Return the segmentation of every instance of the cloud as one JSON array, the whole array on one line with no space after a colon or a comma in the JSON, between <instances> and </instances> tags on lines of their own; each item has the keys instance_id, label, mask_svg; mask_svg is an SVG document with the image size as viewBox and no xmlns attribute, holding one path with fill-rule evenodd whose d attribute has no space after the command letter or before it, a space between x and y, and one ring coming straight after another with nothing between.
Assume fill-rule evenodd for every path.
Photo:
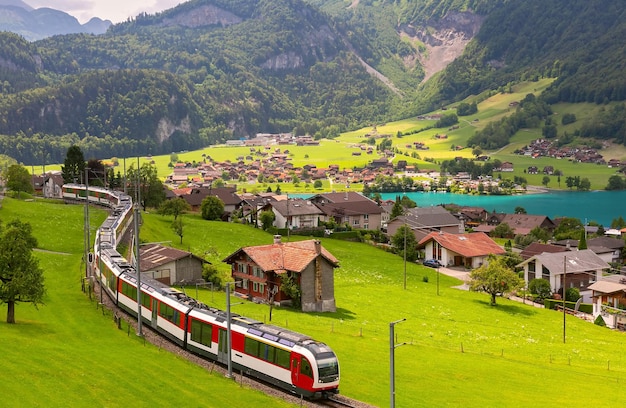
<instances>
[{"instance_id":1,"label":"cloud","mask_svg":"<svg viewBox=\"0 0 626 408\"><path fill-rule=\"evenodd\" d=\"M77 18L81 23L85 23L93 17L98 17L104 20L108 19L116 23L124 21L130 17L134 17L143 12L151 14L165 10L174 7L180 3L185 2L182 0L26 0L26 2L34 8L47 7L63 11Z\"/></svg>"}]
</instances>

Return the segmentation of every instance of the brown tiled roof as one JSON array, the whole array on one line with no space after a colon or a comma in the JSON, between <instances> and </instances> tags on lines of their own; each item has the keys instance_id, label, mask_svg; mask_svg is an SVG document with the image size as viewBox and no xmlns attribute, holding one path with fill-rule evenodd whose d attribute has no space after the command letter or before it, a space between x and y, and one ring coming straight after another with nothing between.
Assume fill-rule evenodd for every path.
<instances>
[{"instance_id":1,"label":"brown tiled roof","mask_svg":"<svg viewBox=\"0 0 626 408\"><path fill-rule=\"evenodd\" d=\"M140 265L141 271L148 271L168 263L174 261L187 257L193 257L198 259L204 263L208 262L206 261L192 254L192 253L156 244L150 244L140 247Z\"/></svg>"},{"instance_id":2,"label":"brown tiled roof","mask_svg":"<svg viewBox=\"0 0 626 408\"><path fill-rule=\"evenodd\" d=\"M432 232L419 242L419 246L423 246L428 242L432 240L436 241L443 247L466 257L484 256L491 254L503 254L506 252L487 235L481 232L465 234L453 234L437 232Z\"/></svg>"},{"instance_id":3,"label":"brown tiled roof","mask_svg":"<svg viewBox=\"0 0 626 408\"><path fill-rule=\"evenodd\" d=\"M300 272L306 268L318 255L316 246L319 241L313 240L307 240L305 241L283 243L275 243L270 245L266 245L246 247L240 249L225 259L224 262L229 263L233 259L241 252L245 253L248 256L264 271L286 271ZM338 260L320 244L319 247L320 255L336 267L338 267Z\"/></svg>"},{"instance_id":4,"label":"brown tiled roof","mask_svg":"<svg viewBox=\"0 0 626 408\"><path fill-rule=\"evenodd\" d=\"M557 245L545 244L534 242L529 245L523 250L521 251L520 255L524 260L536 255L546 252L547 253L554 253L563 252L568 250L566 247Z\"/></svg>"}]
</instances>

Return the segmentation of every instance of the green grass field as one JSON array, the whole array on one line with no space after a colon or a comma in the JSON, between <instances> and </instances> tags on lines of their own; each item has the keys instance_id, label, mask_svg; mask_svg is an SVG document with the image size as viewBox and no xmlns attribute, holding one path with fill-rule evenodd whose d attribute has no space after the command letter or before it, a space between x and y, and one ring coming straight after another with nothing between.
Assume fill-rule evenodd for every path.
<instances>
[{"instance_id":1,"label":"green grass field","mask_svg":"<svg viewBox=\"0 0 626 408\"><path fill-rule=\"evenodd\" d=\"M97 308L97 304L81 291L81 280L85 269L81 266L83 227L83 207L51 203L18 201L5 198L0 209L0 219L4 222L16 218L29 220L42 250L55 252L36 252L45 273L47 294L43 305L37 310L28 304L16 305L16 325L6 325L6 305L0 305L0 348L4 351L0 364L2 405L8 407L164 407L181 404L198 407L252 406L260 407L289 405L227 379L216 373L211 373L177 356L144 342L137 337L132 328L129 336L126 322L119 331L113 322L111 313ZM91 224L94 230L105 217L104 211L91 209Z\"/></svg>"},{"instance_id":2,"label":"green grass field","mask_svg":"<svg viewBox=\"0 0 626 408\"><path fill-rule=\"evenodd\" d=\"M404 265L401 258L363 244L324 239L322 244L339 259L341 267L335 271L337 313L307 314L284 308L274 308L272 323L311 335L331 346L340 357L342 393L378 406L389 405L389 322L404 318L408 319L396 326L397 343L409 343L396 349L396 406L441 406L486 407L529 406L545 400L555 405L609 407L626 397L626 390L621 385L626 379L626 359L620 353L626 335L567 316L567 344L563 344L563 315L500 298L497 307L489 307L487 295L452 288L461 282L440 274L438 297L436 271L416 264L407 264L407 290L403 289ZM27 304L17 306L17 325L0 324L0 342L5 354L0 367L3 373L4 402L8 406L164 406L163 401L184 401L196 406L278 406L282 404L207 372L171 354L139 341L132 333L119 329L80 291L83 207L5 199L0 214L2 221L17 217L32 220L41 249L73 255L37 253L46 271L47 298L39 312ZM220 261L242 246L271 243L271 235L244 225L205 221L194 215L184 215L185 231L182 247L169 227L172 218L145 213L142 241L171 241L177 247L204 255L226 275L229 267ZM264 321L269 321L269 306L237 301L232 311ZM199 291L202 301L218 307L226 306L224 292ZM91 210L94 229L105 215L102 211ZM187 293L195 297L195 288L187 288ZM7 307L0 305L3 317Z\"/></svg>"}]
</instances>

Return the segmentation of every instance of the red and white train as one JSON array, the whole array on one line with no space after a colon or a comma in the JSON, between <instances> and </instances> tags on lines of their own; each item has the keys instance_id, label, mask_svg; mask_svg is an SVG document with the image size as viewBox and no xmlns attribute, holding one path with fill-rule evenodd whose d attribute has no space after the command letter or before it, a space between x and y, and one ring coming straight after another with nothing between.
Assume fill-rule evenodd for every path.
<instances>
[{"instance_id":1,"label":"red and white train","mask_svg":"<svg viewBox=\"0 0 626 408\"><path fill-rule=\"evenodd\" d=\"M313 399L325 398L339 392L339 367L336 355L326 344L313 340L308 336L231 313L231 356L233 368L298 395ZM141 321L183 348L210 359L226 364L228 360L227 312L206 305L167 285L141 275ZM138 313L137 300L137 274L135 269L115 248L133 220L132 198L126 194L97 187L89 187L89 202L109 206L112 211L100 228L96 238L94 251L96 275L106 292L117 305L136 318ZM63 186L63 195L66 200L84 201L87 195L85 185L68 184ZM103 268L100 274L99 265Z\"/></svg>"}]
</instances>

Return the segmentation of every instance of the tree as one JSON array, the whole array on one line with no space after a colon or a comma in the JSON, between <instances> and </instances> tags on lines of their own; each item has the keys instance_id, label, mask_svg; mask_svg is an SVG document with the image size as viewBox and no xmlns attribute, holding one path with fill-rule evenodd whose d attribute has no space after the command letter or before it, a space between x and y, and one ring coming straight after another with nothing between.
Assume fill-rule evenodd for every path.
<instances>
[{"instance_id":1,"label":"tree","mask_svg":"<svg viewBox=\"0 0 626 408\"><path fill-rule=\"evenodd\" d=\"M83 183L84 173L86 166L84 156L80 148L76 145L72 145L67 151L63 166L61 167L62 171L62 175L65 183Z\"/></svg>"},{"instance_id":2,"label":"tree","mask_svg":"<svg viewBox=\"0 0 626 408\"><path fill-rule=\"evenodd\" d=\"M203 219L210 220L220 220L224 212L224 204L220 198L215 196L208 196L204 198L201 204L201 215Z\"/></svg>"},{"instance_id":3,"label":"tree","mask_svg":"<svg viewBox=\"0 0 626 408\"><path fill-rule=\"evenodd\" d=\"M163 184L159 178L158 175L156 166L146 162L142 164L138 175L136 170L132 164L127 172L128 192L132 197L136 197L137 193L137 186L139 182L139 190L140 196L139 201L145 211L147 207L158 208L165 199L165 193Z\"/></svg>"},{"instance_id":4,"label":"tree","mask_svg":"<svg viewBox=\"0 0 626 408\"><path fill-rule=\"evenodd\" d=\"M259 219L262 225L262 230L267 230L271 227L272 227L275 220L275 215L273 211L269 210L268 211L264 211L260 213Z\"/></svg>"},{"instance_id":5,"label":"tree","mask_svg":"<svg viewBox=\"0 0 626 408\"><path fill-rule=\"evenodd\" d=\"M550 283L547 279L535 278L530 281L528 288L530 292L536 296L536 300L540 301L540 302L547 298L549 298L552 294Z\"/></svg>"},{"instance_id":6,"label":"tree","mask_svg":"<svg viewBox=\"0 0 626 408\"><path fill-rule=\"evenodd\" d=\"M584 228L581 230L580 238L578 244L578 249L581 250L587 249L587 247L586 232Z\"/></svg>"},{"instance_id":7,"label":"tree","mask_svg":"<svg viewBox=\"0 0 626 408\"><path fill-rule=\"evenodd\" d=\"M609 178L607 186L604 188L607 190L622 190L626 189L626 180L624 180L624 178L619 175L613 175L609 177Z\"/></svg>"},{"instance_id":8,"label":"tree","mask_svg":"<svg viewBox=\"0 0 626 408\"><path fill-rule=\"evenodd\" d=\"M37 241L32 235L32 229L30 224L17 220L9 222L4 228L0 223L0 303L7 303L7 323L15 324L15 304L19 302L31 303L36 307L41 304L45 293L43 271L39 266L38 260L33 255L33 250L37 245Z\"/></svg>"},{"instance_id":9,"label":"tree","mask_svg":"<svg viewBox=\"0 0 626 408\"><path fill-rule=\"evenodd\" d=\"M316 179L313 185L314 188L317 189L321 189L323 185L321 180L318 179L317 181Z\"/></svg>"},{"instance_id":10,"label":"tree","mask_svg":"<svg viewBox=\"0 0 626 408\"><path fill-rule=\"evenodd\" d=\"M418 252L417 249L417 241L413 232L407 225L402 225L397 229L396 233L392 236L391 243L396 252L404 258L406 251L406 260L412 262L416 260Z\"/></svg>"},{"instance_id":11,"label":"tree","mask_svg":"<svg viewBox=\"0 0 626 408\"><path fill-rule=\"evenodd\" d=\"M587 178L581 178L578 186L578 190L585 191L586 191L590 190L591 186L590 180Z\"/></svg>"},{"instance_id":12,"label":"tree","mask_svg":"<svg viewBox=\"0 0 626 408\"><path fill-rule=\"evenodd\" d=\"M399 196L396 196L396 199L391 211L390 219L392 219L396 218L400 216L404 213L404 209L401 203L401 200Z\"/></svg>"},{"instance_id":13,"label":"tree","mask_svg":"<svg viewBox=\"0 0 626 408\"><path fill-rule=\"evenodd\" d=\"M20 198L22 190L27 193L32 193L34 190L32 183L32 178L30 174L27 169L23 166L18 164L14 164L9 167L6 173L6 185L8 189L14 191L18 193L18 198Z\"/></svg>"},{"instance_id":14,"label":"tree","mask_svg":"<svg viewBox=\"0 0 626 408\"><path fill-rule=\"evenodd\" d=\"M505 238L509 238L514 236L515 234L513 230L509 225L508 223L504 222L502 222L494 228L490 235L494 237Z\"/></svg>"},{"instance_id":15,"label":"tree","mask_svg":"<svg viewBox=\"0 0 626 408\"><path fill-rule=\"evenodd\" d=\"M514 213L517 214L527 214L527 212L524 207L518 206L516 206L514 210Z\"/></svg>"},{"instance_id":16,"label":"tree","mask_svg":"<svg viewBox=\"0 0 626 408\"><path fill-rule=\"evenodd\" d=\"M177 197L173 199L163 201L158 209L159 214L164 215L173 215L175 220L177 220L178 216L187 212L191 210L191 206L181 197Z\"/></svg>"},{"instance_id":17,"label":"tree","mask_svg":"<svg viewBox=\"0 0 626 408\"><path fill-rule=\"evenodd\" d=\"M183 223L182 218L180 219L176 219L172 222L171 227L174 232L180 237L180 242L182 245L183 239Z\"/></svg>"},{"instance_id":18,"label":"tree","mask_svg":"<svg viewBox=\"0 0 626 408\"><path fill-rule=\"evenodd\" d=\"M470 273L469 282L470 290L475 291L480 291L488 293L491 297L490 305L496 306L496 296L501 295L515 291L523 286L523 281L519 278L517 274L506 266L504 259L491 255L488 260L488 263L481 266Z\"/></svg>"},{"instance_id":19,"label":"tree","mask_svg":"<svg viewBox=\"0 0 626 408\"><path fill-rule=\"evenodd\" d=\"M546 187L547 187L550 181L550 177L548 175L544 175L546 176L543 176L542 180L542 184Z\"/></svg>"}]
</instances>

